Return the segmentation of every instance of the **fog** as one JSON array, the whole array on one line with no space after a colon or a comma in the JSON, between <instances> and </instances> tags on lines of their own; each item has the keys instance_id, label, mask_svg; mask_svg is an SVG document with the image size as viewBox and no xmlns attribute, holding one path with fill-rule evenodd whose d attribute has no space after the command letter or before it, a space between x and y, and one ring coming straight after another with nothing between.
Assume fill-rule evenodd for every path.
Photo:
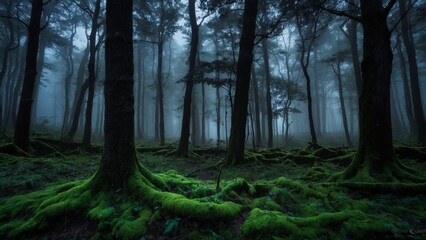
<instances>
[{"instance_id":1,"label":"fog","mask_svg":"<svg viewBox=\"0 0 426 240\"><path fill-rule=\"evenodd\" d=\"M308 110L306 77L300 62L300 57L303 53L311 81L312 109L314 125L320 142L342 146L347 145L342 114L342 102L345 107L348 132L353 144L358 142L358 97L354 66L353 57L350 27L351 22L344 18L324 14L316 23L306 18L300 27L292 17L281 18L278 25L273 31L265 30L265 18L275 22L279 9L272 8L258 17L257 42L255 46L247 122L246 147L252 146L254 136L261 133L255 145L266 146L268 141L268 126L272 124L273 146L291 146L311 141ZM139 143L159 143L160 122L163 121L166 144L177 144L181 133L184 94L188 65L190 31L186 3L171 1L160 6L157 1L134 1L134 58L135 134ZM83 81L88 79L87 58L84 62L84 51L88 46L95 1L53 1L46 6L41 21L45 26L41 33L37 66L40 83L36 81L31 126L31 131L64 139L70 129L77 99L80 93ZM239 38L241 33L241 3L229 4L223 11L207 13L203 8L198 8L200 29L195 84L191 109L191 145L226 145L231 125L231 104L234 97ZM0 30L1 34L0 54L3 58L0 102L2 106L0 124L2 130L13 131L20 97L20 82L23 77L27 36L26 26L22 22L29 23L30 2L8 0L0 3ZM404 84L404 75L410 79L407 51L402 43L401 26L398 22L399 12L394 9L388 22L396 27L391 38L394 55L391 88L391 104L393 135L396 140L415 141L417 133L413 129L413 109L407 109L412 103L405 104L412 94L411 83ZM101 1L96 34L95 79L91 129L93 141L101 142L103 137L104 101L103 93L104 69L104 26L105 2ZM416 52L422 110L426 109L426 87L425 40L424 1L416 1L407 16L411 22L410 32ZM88 94L85 94L76 134L68 140L80 142L83 135ZM355 36L359 61L362 60L362 27L358 24ZM267 78L269 78L272 113L272 122L268 121L267 96ZM163 42L162 51L162 71L158 74L159 60L159 42ZM159 75L162 86L163 98L160 103L158 86ZM341 78L343 92L339 93L338 73ZM266 53L261 51L266 39L269 43ZM162 6L167 13L163 18L159 18ZM83 78L78 79L79 68L83 69ZM65 80L67 73L71 75L69 84ZM256 133L255 124L259 126L260 132ZM301 48L303 42L309 50ZM316 25L314 37L312 24ZM269 77L264 70L269 68ZM70 113L65 116L66 107ZM11 38L13 44L7 45ZM335 5L342 7L345 3Z\"/></svg>"}]
</instances>

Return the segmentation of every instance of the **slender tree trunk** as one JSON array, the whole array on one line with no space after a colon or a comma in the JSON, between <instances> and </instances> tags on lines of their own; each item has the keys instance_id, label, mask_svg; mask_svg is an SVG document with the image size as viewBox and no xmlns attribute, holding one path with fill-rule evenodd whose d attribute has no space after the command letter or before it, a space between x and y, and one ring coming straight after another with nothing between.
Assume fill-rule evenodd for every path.
<instances>
[{"instance_id":1,"label":"slender tree trunk","mask_svg":"<svg viewBox=\"0 0 426 240\"><path fill-rule=\"evenodd\" d=\"M63 136L67 127L69 121L70 95L69 97L70 93L71 82L74 71L73 51L74 45L73 43L74 37L76 33L76 26L75 26L72 31L68 44L67 54L65 58L66 58L66 62L67 68L64 81L64 90L65 96L64 103L64 114L62 127L61 132L61 136Z\"/></svg>"},{"instance_id":2,"label":"slender tree trunk","mask_svg":"<svg viewBox=\"0 0 426 240\"><path fill-rule=\"evenodd\" d=\"M264 62L264 67L266 83L266 97L265 95L266 103L267 116L268 136L268 147L271 148L273 147L273 115L272 110L271 89L271 78L269 62L269 57L267 39L262 40L262 50Z\"/></svg>"},{"instance_id":3,"label":"slender tree trunk","mask_svg":"<svg viewBox=\"0 0 426 240\"><path fill-rule=\"evenodd\" d=\"M14 87L12 105L12 110L11 108L12 116L12 124L15 129L17 118L18 102L19 98L19 94L21 91L23 83L23 79L24 73L23 69L25 68L26 60L26 55L25 57L27 47L28 39L26 39L21 52L18 57L20 57L18 61L20 66L19 67L18 72L15 79L16 79L16 83Z\"/></svg>"},{"instance_id":4,"label":"slender tree trunk","mask_svg":"<svg viewBox=\"0 0 426 240\"><path fill-rule=\"evenodd\" d=\"M205 111L205 87L204 83L201 84L202 90L202 108L201 125L201 144L204 145L205 145L206 141L206 127L205 120L206 116Z\"/></svg>"},{"instance_id":5,"label":"slender tree trunk","mask_svg":"<svg viewBox=\"0 0 426 240\"><path fill-rule=\"evenodd\" d=\"M188 61L189 67L184 99L183 114L181 131L181 135L178 148L178 155L186 156L188 153L188 149L190 133L190 124L191 112L192 94L194 84L194 80L196 60L199 39L198 30L199 32L199 27L196 21L195 0L189 0L188 5L190 21L191 28L191 32L190 53Z\"/></svg>"},{"instance_id":6,"label":"slender tree trunk","mask_svg":"<svg viewBox=\"0 0 426 240\"><path fill-rule=\"evenodd\" d=\"M82 147L87 151L89 151L91 147L92 126L93 106L95 87L96 76L95 72L96 70L95 66L96 60L96 35L99 27L98 20L99 15L100 11L100 4L101 0L96 0L94 12L92 18L92 23L91 32L89 38L89 43L90 51L88 67L89 78L88 79L89 83L88 90L88 96L86 109L85 120L85 124L82 143Z\"/></svg>"},{"instance_id":7,"label":"slender tree trunk","mask_svg":"<svg viewBox=\"0 0 426 240\"><path fill-rule=\"evenodd\" d=\"M353 64L356 83L357 89L357 94L359 97L361 92L362 86L362 79L361 66L359 61L358 44L358 34L357 27L358 23L354 20L350 20L349 26L348 28L349 32L348 36L351 48L352 64ZM355 7L356 8L355 0L350 0L349 2L350 8L356 11Z\"/></svg>"},{"instance_id":8,"label":"slender tree trunk","mask_svg":"<svg viewBox=\"0 0 426 240\"><path fill-rule=\"evenodd\" d=\"M413 113L412 100L411 94L408 77L407 78L406 60L402 52L400 39L398 36L397 41L397 49L399 60L399 64L401 73L401 77L403 82L405 108L409 125L410 132L409 135L412 136L416 136L417 132L417 124Z\"/></svg>"},{"instance_id":9,"label":"slender tree trunk","mask_svg":"<svg viewBox=\"0 0 426 240\"><path fill-rule=\"evenodd\" d=\"M413 37L410 31L409 27L410 23L409 24L408 14L401 20L401 27L403 42L406 49L410 75L411 85L411 89L413 101L413 106L414 114L417 124L417 132L418 142L426 146L426 123L422 104L420 88L419 80L418 67L416 57L416 52ZM406 0L399 0L399 4L400 14L403 17L406 12Z\"/></svg>"},{"instance_id":10,"label":"slender tree trunk","mask_svg":"<svg viewBox=\"0 0 426 240\"><path fill-rule=\"evenodd\" d=\"M142 44L139 44L139 46L136 51L137 51L137 82L138 80L137 87L137 101L136 110L137 108L136 115L136 127L137 139L142 139L143 137L141 124L142 118L143 117L141 112L142 104L141 106L142 98L142 80L143 82L142 75L142 52L143 48Z\"/></svg>"},{"instance_id":11,"label":"slender tree trunk","mask_svg":"<svg viewBox=\"0 0 426 240\"><path fill-rule=\"evenodd\" d=\"M338 84L339 101L340 103L342 117L342 121L344 129L346 141L348 145L348 146L352 146L352 143L350 137L348 126L347 116L346 111L343 93L342 75L341 72L341 64L340 60L338 60L336 70L333 66L333 69L336 75Z\"/></svg>"},{"instance_id":12,"label":"slender tree trunk","mask_svg":"<svg viewBox=\"0 0 426 240\"><path fill-rule=\"evenodd\" d=\"M30 4L32 5L30 21L28 28L28 42L26 60L26 65L19 107L14 137L14 142L16 146L27 152L30 150L29 136L30 128L34 88L37 72L37 57L39 44L39 40L41 29L40 25L43 8L43 0L35 0Z\"/></svg>"},{"instance_id":13,"label":"slender tree trunk","mask_svg":"<svg viewBox=\"0 0 426 240\"><path fill-rule=\"evenodd\" d=\"M89 44L84 51L83 55L80 62L76 78L76 85L75 92L71 109L72 113L73 111L73 116L68 124L68 126L70 126L74 124L74 120L76 113L76 111L82 90L85 80L86 68L89 57L89 49L90 51ZM80 112L78 112L77 121L78 121L80 114ZM84 99L84 95L86 90L84 90L83 93L83 97ZM81 105L79 108L81 109ZM77 125L78 127L78 122Z\"/></svg>"},{"instance_id":14,"label":"slender tree trunk","mask_svg":"<svg viewBox=\"0 0 426 240\"><path fill-rule=\"evenodd\" d=\"M244 4L243 25L241 34L240 47L237 66L237 75L234 106L232 114L231 131L229 141L229 145L226 156L225 163L227 165L234 165L244 161L245 139L245 134L247 115L248 100L250 81L251 70L253 59L253 52L256 28L256 21L258 9L258 0L246 0Z\"/></svg>"},{"instance_id":15,"label":"slender tree trunk","mask_svg":"<svg viewBox=\"0 0 426 240\"><path fill-rule=\"evenodd\" d=\"M256 71L255 66L253 66L251 75L252 77L252 86L254 99L254 106L255 112L254 110L255 118L254 116L255 124L255 133L256 143L258 146L262 145L261 123L260 118L260 114L259 97L258 82L256 76Z\"/></svg>"},{"instance_id":16,"label":"slender tree trunk","mask_svg":"<svg viewBox=\"0 0 426 240\"><path fill-rule=\"evenodd\" d=\"M165 139L164 118L164 99L162 79L163 57L163 46L164 42L162 38L161 37L158 43L158 60L157 65L158 63L157 72L157 93L159 108L158 107L159 115L159 122L157 127L159 128L159 134L160 146L164 146L165 144Z\"/></svg>"},{"instance_id":17,"label":"slender tree trunk","mask_svg":"<svg viewBox=\"0 0 426 240\"><path fill-rule=\"evenodd\" d=\"M308 70L309 61L313 42L315 40L316 32L319 17L317 15L314 24L316 25L312 28L314 29L313 33L307 33L309 34L313 34L314 37L311 37L311 39L307 39L302 32L302 28L301 24L299 20L297 22L297 26L301 40L300 45L301 51L299 60L301 65L306 82L307 93L308 111L309 125L311 137L312 144L317 144L317 137L314 123L312 107L311 80Z\"/></svg>"}]
</instances>

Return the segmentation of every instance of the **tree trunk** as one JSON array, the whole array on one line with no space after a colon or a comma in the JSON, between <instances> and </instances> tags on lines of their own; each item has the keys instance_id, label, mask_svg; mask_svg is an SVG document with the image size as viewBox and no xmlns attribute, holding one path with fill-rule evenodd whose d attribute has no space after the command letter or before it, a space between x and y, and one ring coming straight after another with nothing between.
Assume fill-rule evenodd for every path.
<instances>
[{"instance_id":1,"label":"tree trunk","mask_svg":"<svg viewBox=\"0 0 426 240\"><path fill-rule=\"evenodd\" d=\"M194 84L194 80L196 60L199 38L198 31L199 31L199 27L196 21L195 0L189 0L188 4L191 29L190 53L188 61L189 67L184 99L183 114L181 131L181 135L178 148L178 155L186 156L188 153L188 149L190 133L191 104L192 98L192 92Z\"/></svg>"},{"instance_id":2,"label":"tree trunk","mask_svg":"<svg viewBox=\"0 0 426 240\"><path fill-rule=\"evenodd\" d=\"M262 42L262 50L264 63L264 67L266 83L266 97L265 95L266 103L267 116L268 136L268 147L271 148L273 147L273 119L271 93L271 78L269 62L269 57L267 39L265 38Z\"/></svg>"},{"instance_id":3,"label":"tree trunk","mask_svg":"<svg viewBox=\"0 0 426 240\"><path fill-rule=\"evenodd\" d=\"M399 179L406 178L408 174L404 170L408 170L398 160L393 149L390 104L390 87L393 55L390 40L391 34L387 25L387 17L388 13L382 5L382 1L378 0L361 0L361 8L363 23L363 31L364 35L363 46L363 60L361 65L363 78L361 94L359 100L359 110L360 128L359 145L357 154L350 165L343 174L342 178L354 181L369 182L386 182L395 181L395 178Z\"/></svg>"},{"instance_id":4,"label":"tree trunk","mask_svg":"<svg viewBox=\"0 0 426 240\"><path fill-rule=\"evenodd\" d=\"M303 72L304 76L306 80L307 96L308 107L309 129L310 127L311 140L312 144L317 144L317 139L314 122L313 116L312 105L311 82L310 76L308 72L308 68L311 51L312 45L315 39L317 26L319 18L317 15L315 21L313 24L315 24L313 28L314 29L313 33L307 33L312 35L311 39L306 39L306 37L302 31L302 26L299 20L297 22L297 26L299 33L300 38L301 36L300 45L300 59L299 59Z\"/></svg>"},{"instance_id":5,"label":"tree trunk","mask_svg":"<svg viewBox=\"0 0 426 240\"><path fill-rule=\"evenodd\" d=\"M255 117L254 116L255 124L255 131L256 145L260 146L261 144L262 146L262 139L261 128L260 115L259 96L258 84L256 76L256 72L255 67L254 65L252 68L252 81L254 100L254 105L255 113L254 111Z\"/></svg>"},{"instance_id":6,"label":"tree trunk","mask_svg":"<svg viewBox=\"0 0 426 240\"><path fill-rule=\"evenodd\" d=\"M413 106L414 114L417 124L417 131L418 143L426 146L426 123L423 110L421 96L419 80L417 60L416 59L416 52L415 48L412 34L409 29L410 25L408 15L402 18L401 25L401 30L404 44L406 49L409 67L410 76L411 84L411 89L413 101ZM400 15L403 16L406 14L406 0L399 0Z\"/></svg>"},{"instance_id":7,"label":"tree trunk","mask_svg":"<svg viewBox=\"0 0 426 240\"><path fill-rule=\"evenodd\" d=\"M335 70L333 66L333 69L336 75L338 83L338 87L339 99L341 109L342 119L345 135L346 141L348 145L348 146L352 146L352 143L350 137L348 126L347 117L344 99L343 94L342 73L341 75L341 64L340 60L338 60L336 69Z\"/></svg>"},{"instance_id":8,"label":"tree trunk","mask_svg":"<svg viewBox=\"0 0 426 240\"><path fill-rule=\"evenodd\" d=\"M205 88L204 81L201 85L202 89L202 108L201 125L201 144L204 145L205 145L206 141L206 130L205 117L206 119L205 112Z\"/></svg>"},{"instance_id":9,"label":"tree trunk","mask_svg":"<svg viewBox=\"0 0 426 240\"><path fill-rule=\"evenodd\" d=\"M142 99L142 80L143 82L142 73L142 52L143 48L142 44L139 44L139 46L136 51L137 51L137 82L138 80L137 87L137 101L136 110L137 108L136 115L136 127L137 139L142 139L143 137L141 122L143 117L141 112L142 104L141 105Z\"/></svg>"},{"instance_id":10,"label":"tree trunk","mask_svg":"<svg viewBox=\"0 0 426 240\"><path fill-rule=\"evenodd\" d=\"M37 72L37 58L39 43L39 39L41 30L40 25L43 8L43 0L35 0L30 4L32 5L30 21L28 28L28 42L26 60L26 65L23 84L16 124L14 138L14 144L21 149L27 152L30 150L29 137L31 118L34 88Z\"/></svg>"},{"instance_id":11,"label":"tree trunk","mask_svg":"<svg viewBox=\"0 0 426 240\"><path fill-rule=\"evenodd\" d=\"M105 54L105 83L104 87L105 101L105 124L104 128L105 138L105 144L103 156L98 170L94 178L100 179L104 186L114 189L124 188L129 177L137 171L138 167L134 142L134 115L133 76L133 46L132 1L107 0L106 31Z\"/></svg>"},{"instance_id":12,"label":"tree trunk","mask_svg":"<svg viewBox=\"0 0 426 240\"><path fill-rule=\"evenodd\" d=\"M66 65L67 67L64 80L64 90L65 96L64 103L64 114L62 127L61 132L61 137L63 137L66 128L69 121L69 117L70 93L71 82L74 71L73 51L74 47L73 41L76 33L76 24L72 31L68 44L67 55L65 56L66 60Z\"/></svg>"},{"instance_id":13,"label":"tree trunk","mask_svg":"<svg viewBox=\"0 0 426 240\"><path fill-rule=\"evenodd\" d=\"M417 133L417 124L413 113L412 100L411 94L408 77L407 78L406 60L404 56L402 51L401 44L399 36L397 38L397 44L396 46L398 54L399 60L399 64L401 73L401 77L403 82L405 108L407 116L410 131L409 135L414 137Z\"/></svg>"},{"instance_id":14,"label":"tree trunk","mask_svg":"<svg viewBox=\"0 0 426 240\"><path fill-rule=\"evenodd\" d=\"M244 161L245 138L245 134L247 115L248 99L249 91L251 70L253 58L253 52L256 28L256 21L258 9L258 0L246 0L244 5L243 24L240 41L240 48L237 66L237 74L235 94L234 107L232 110L232 114L231 131L229 141L229 145L226 156L225 165L234 165Z\"/></svg>"},{"instance_id":15,"label":"tree trunk","mask_svg":"<svg viewBox=\"0 0 426 240\"><path fill-rule=\"evenodd\" d=\"M158 56L157 69L157 92L158 104L159 118L159 122L157 127L159 128L159 136L160 146L164 146L165 144L165 139L164 118L164 101L163 90L162 81L163 51L163 47L164 43L162 38L161 37L158 43L158 53L157 58Z\"/></svg>"},{"instance_id":16,"label":"tree trunk","mask_svg":"<svg viewBox=\"0 0 426 240\"><path fill-rule=\"evenodd\" d=\"M68 124L68 126L70 126L74 124L74 119L76 114L76 110L78 105L78 101L82 92L82 87L84 84L85 80L86 68L89 57L89 49L90 51L89 44L85 49L83 55L81 59L76 78L76 85L75 92L73 100L73 104L71 108L72 113L73 111L73 116ZM76 119L78 120L80 116L80 112L78 112L78 115ZM83 97L84 99L84 95L86 90L84 90L83 93ZM81 106L78 107L81 109ZM78 122L77 125L78 127Z\"/></svg>"},{"instance_id":17,"label":"tree trunk","mask_svg":"<svg viewBox=\"0 0 426 240\"><path fill-rule=\"evenodd\" d=\"M361 92L362 86L362 76L360 64L359 60L358 45L358 40L357 33L358 35L357 27L358 23L354 20L350 20L349 26L348 29L349 33L348 36L351 48L352 64L353 64L356 83L357 89L357 94L359 98ZM356 5L354 0L350 0L349 2L350 7L352 10L356 10Z\"/></svg>"},{"instance_id":18,"label":"tree trunk","mask_svg":"<svg viewBox=\"0 0 426 240\"><path fill-rule=\"evenodd\" d=\"M87 151L89 151L91 147L92 126L93 106L95 87L96 76L95 72L96 54L96 36L98 29L98 19L100 11L100 4L101 0L96 0L94 12L92 17L92 21L91 32L89 38L89 43L90 51L88 67L89 78L88 79L89 83L88 90L88 95L86 111L85 118L85 124L82 143L82 147Z\"/></svg>"}]
</instances>

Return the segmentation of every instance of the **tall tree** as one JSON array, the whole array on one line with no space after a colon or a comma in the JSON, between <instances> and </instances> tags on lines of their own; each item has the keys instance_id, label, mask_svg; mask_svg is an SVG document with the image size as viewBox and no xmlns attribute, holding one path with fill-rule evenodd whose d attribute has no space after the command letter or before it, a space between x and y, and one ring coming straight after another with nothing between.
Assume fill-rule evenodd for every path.
<instances>
[{"instance_id":1,"label":"tall tree","mask_svg":"<svg viewBox=\"0 0 426 240\"><path fill-rule=\"evenodd\" d=\"M190 120L191 112L192 92L194 84L195 67L196 63L196 57L198 48L199 38L199 26L196 21L195 0L189 0L188 6L190 21L191 28L191 32L190 53L188 61L189 67L186 84L184 100L181 133L179 144L177 151L178 155L184 156L188 154L188 149L190 133Z\"/></svg>"},{"instance_id":2,"label":"tall tree","mask_svg":"<svg viewBox=\"0 0 426 240\"><path fill-rule=\"evenodd\" d=\"M28 152L30 149L29 137L30 131L31 117L33 98L34 88L37 72L37 59L39 43L39 39L41 30L41 18L43 10L43 0L35 0L31 2L31 12L30 21L28 27L28 38L26 58L26 64L24 78L16 124L14 136L14 142L16 146L23 150Z\"/></svg>"},{"instance_id":3,"label":"tall tree","mask_svg":"<svg viewBox=\"0 0 426 240\"><path fill-rule=\"evenodd\" d=\"M404 45L406 50L408 61L410 80L411 85L412 99L414 114L417 125L417 132L418 142L426 146L426 122L423 109L420 89L418 68L416 56L416 52L413 38L412 33L410 30L409 14L407 12L407 5L406 0L399 0L399 6L401 21L401 31Z\"/></svg>"},{"instance_id":4,"label":"tall tree","mask_svg":"<svg viewBox=\"0 0 426 240\"><path fill-rule=\"evenodd\" d=\"M91 32L89 38L89 51L88 74L89 72L88 81L88 94L86 111L85 120L84 134L83 135L82 146L86 151L90 150L91 144L90 145L91 140L92 130L92 118L93 106L95 87L96 76L95 75L96 49L96 38L100 23L98 22L101 8L101 0L96 0L94 9L93 13L91 17L92 21Z\"/></svg>"},{"instance_id":5,"label":"tall tree","mask_svg":"<svg viewBox=\"0 0 426 240\"><path fill-rule=\"evenodd\" d=\"M258 0L245 0L244 7L242 32L241 33L237 67L237 75L234 106L232 110L232 115L231 130L229 140L229 145L226 156L225 165L234 165L244 161L245 137L247 114L249 90L252 64L253 60L253 52L256 28L256 21L258 10Z\"/></svg>"},{"instance_id":6,"label":"tall tree","mask_svg":"<svg viewBox=\"0 0 426 240\"><path fill-rule=\"evenodd\" d=\"M308 69L309 66L311 53L315 39L317 38L318 30L318 26L320 19L320 12L316 10L308 12L305 12L305 10L310 10L308 7L304 9L298 9L296 13L296 26L300 37L299 46L300 56L299 61L303 71L304 76L306 81L308 107L309 129L310 127L311 140L312 144L317 144L317 137L316 133L315 128L312 106L311 82L311 78Z\"/></svg>"},{"instance_id":7,"label":"tall tree","mask_svg":"<svg viewBox=\"0 0 426 240\"><path fill-rule=\"evenodd\" d=\"M396 179L405 180L418 181L419 179L411 174L413 171L400 163L394 152L392 137L391 115L390 104L390 87L393 55L390 41L391 33L388 27L387 21L389 13L397 0L392 0L384 7L381 0L361 0L361 16L349 16L353 19L360 21L363 27L363 59L361 65L363 79L361 93L359 100L359 111L360 127L359 144L356 156L352 161L349 167L343 172L342 179L376 184L376 182L390 182Z\"/></svg>"}]
</instances>

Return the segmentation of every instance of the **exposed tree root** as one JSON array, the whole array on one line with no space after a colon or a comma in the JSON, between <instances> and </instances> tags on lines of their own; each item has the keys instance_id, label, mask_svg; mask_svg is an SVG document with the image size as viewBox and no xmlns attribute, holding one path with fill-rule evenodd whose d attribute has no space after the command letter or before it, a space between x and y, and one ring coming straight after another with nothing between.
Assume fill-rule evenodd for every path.
<instances>
[{"instance_id":1,"label":"exposed tree root","mask_svg":"<svg viewBox=\"0 0 426 240\"><path fill-rule=\"evenodd\" d=\"M78 215L98 223L98 232L110 233L112 238L123 239L134 239L143 235L147 232L148 222L154 221L158 216L157 210L164 214L171 214L176 216L201 220L228 219L236 216L241 211L241 206L231 202L218 203L202 202L174 193L161 191L158 187L162 181L158 176L140 174L146 170L142 169L129 177L130 178L124 183L125 189L110 189L103 185L97 175L86 181L77 183L72 183L58 186L38 195L29 195L29 199L23 200L22 205L30 205L33 212L28 220L18 219L2 226L0 230L0 235L12 239L29 237L39 234L48 230L49 226L62 217ZM16 206L17 210L12 209L0 212L9 214L0 216L0 220L9 219L24 215L27 210L25 206ZM38 201L39 205L32 203Z\"/></svg>"}]
</instances>

